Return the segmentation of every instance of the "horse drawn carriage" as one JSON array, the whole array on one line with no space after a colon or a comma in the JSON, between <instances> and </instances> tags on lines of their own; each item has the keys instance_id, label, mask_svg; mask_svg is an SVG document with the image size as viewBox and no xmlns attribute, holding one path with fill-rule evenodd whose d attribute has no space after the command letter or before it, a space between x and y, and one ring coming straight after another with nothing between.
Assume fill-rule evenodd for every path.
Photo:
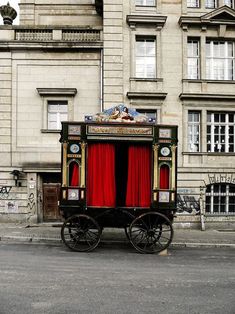
<instances>
[{"instance_id":1,"label":"horse drawn carriage","mask_svg":"<svg viewBox=\"0 0 235 314\"><path fill-rule=\"evenodd\" d=\"M83 122L62 122L62 129L61 133L62 157L61 167L62 179L60 205L60 209L65 220L61 230L61 237L66 246L75 251L91 251L99 244L103 228L107 227L118 228L124 228L128 239L135 249L142 253L153 253L162 251L170 245L173 237L173 229L172 224L176 206L177 145L177 127L170 125L157 125L133 109L128 110L125 106L121 105L88 118Z\"/></svg>"}]
</instances>

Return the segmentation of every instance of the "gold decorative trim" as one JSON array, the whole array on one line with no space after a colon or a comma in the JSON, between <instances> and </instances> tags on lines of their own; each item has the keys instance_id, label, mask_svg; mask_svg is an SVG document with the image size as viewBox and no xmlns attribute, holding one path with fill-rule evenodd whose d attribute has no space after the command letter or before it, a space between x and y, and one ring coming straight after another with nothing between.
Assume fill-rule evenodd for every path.
<instances>
[{"instance_id":1,"label":"gold decorative trim","mask_svg":"<svg viewBox=\"0 0 235 314\"><path fill-rule=\"evenodd\" d=\"M81 177L80 186L81 188L85 188L85 175L86 159L86 144L87 143L83 142L81 144Z\"/></svg>"},{"instance_id":2,"label":"gold decorative trim","mask_svg":"<svg viewBox=\"0 0 235 314\"><path fill-rule=\"evenodd\" d=\"M175 183L176 179L175 173L176 167L176 145L172 145L172 162L171 177L171 189L174 190L175 190L176 186L176 181Z\"/></svg>"},{"instance_id":3,"label":"gold decorative trim","mask_svg":"<svg viewBox=\"0 0 235 314\"><path fill-rule=\"evenodd\" d=\"M67 143L63 143L63 157L62 174L63 172L62 179L62 185L63 187L67 186L67 145L68 145Z\"/></svg>"},{"instance_id":4,"label":"gold decorative trim","mask_svg":"<svg viewBox=\"0 0 235 314\"><path fill-rule=\"evenodd\" d=\"M157 192L154 192L153 196L153 200L156 201L157 201Z\"/></svg>"},{"instance_id":5,"label":"gold decorative trim","mask_svg":"<svg viewBox=\"0 0 235 314\"><path fill-rule=\"evenodd\" d=\"M67 157L70 158L81 158L81 154L68 154Z\"/></svg>"},{"instance_id":6,"label":"gold decorative trim","mask_svg":"<svg viewBox=\"0 0 235 314\"><path fill-rule=\"evenodd\" d=\"M155 144L153 146L154 161L154 165L153 169L154 167L153 180L153 188L154 190L158 189L158 155L159 145Z\"/></svg>"}]
</instances>

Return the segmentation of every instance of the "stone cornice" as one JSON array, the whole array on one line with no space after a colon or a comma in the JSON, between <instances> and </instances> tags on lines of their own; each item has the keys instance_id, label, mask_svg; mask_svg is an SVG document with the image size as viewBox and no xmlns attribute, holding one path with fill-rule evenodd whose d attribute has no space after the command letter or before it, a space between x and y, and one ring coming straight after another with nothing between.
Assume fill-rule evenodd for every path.
<instances>
[{"instance_id":1,"label":"stone cornice","mask_svg":"<svg viewBox=\"0 0 235 314\"><path fill-rule=\"evenodd\" d=\"M138 25L150 25L157 28L158 30L162 29L167 19L167 16L148 15L127 15L126 20L129 26L133 29Z\"/></svg>"},{"instance_id":2,"label":"stone cornice","mask_svg":"<svg viewBox=\"0 0 235 314\"><path fill-rule=\"evenodd\" d=\"M191 99L200 100L221 100L230 101L228 100L234 101L235 99L235 94L213 94L195 93L181 93L179 96L180 99L183 100L193 100Z\"/></svg>"},{"instance_id":3,"label":"stone cornice","mask_svg":"<svg viewBox=\"0 0 235 314\"><path fill-rule=\"evenodd\" d=\"M63 96L75 96L77 93L77 89L75 88L37 88L37 90L40 96L54 96L58 95Z\"/></svg>"},{"instance_id":4,"label":"stone cornice","mask_svg":"<svg viewBox=\"0 0 235 314\"><path fill-rule=\"evenodd\" d=\"M76 42L64 42L66 41L60 42L33 42L11 41L0 41L0 50L4 51L5 50L9 51L10 50L39 50L37 49L44 50L78 50L83 49L96 50L100 50L104 47L102 42L92 42L88 43L80 42L82 43Z\"/></svg>"}]
</instances>

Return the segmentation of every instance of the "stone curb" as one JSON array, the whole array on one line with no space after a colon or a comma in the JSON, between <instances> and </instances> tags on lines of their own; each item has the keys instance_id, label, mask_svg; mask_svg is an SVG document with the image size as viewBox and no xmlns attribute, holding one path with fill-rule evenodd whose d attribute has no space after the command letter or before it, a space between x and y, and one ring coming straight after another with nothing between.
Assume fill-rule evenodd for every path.
<instances>
[{"instance_id":1,"label":"stone curb","mask_svg":"<svg viewBox=\"0 0 235 314\"><path fill-rule=\"evenodd\" d=\"M11 242L32 243L39 243L44 244L42 243L49 244L47 243L56 244L61 244L63 243L61 239L59 238L42 238L38 237L22 236L2 236L0 239L1 242ZM171 243L170 247L193 248L231 248L235 249L235 244L229 243L202 243L182 242L175 242ZM109 244L112 243L120 244L129 243L126 241L118 240L106 239L101 239L101 243Z\"/></svg>"}]
</instances>

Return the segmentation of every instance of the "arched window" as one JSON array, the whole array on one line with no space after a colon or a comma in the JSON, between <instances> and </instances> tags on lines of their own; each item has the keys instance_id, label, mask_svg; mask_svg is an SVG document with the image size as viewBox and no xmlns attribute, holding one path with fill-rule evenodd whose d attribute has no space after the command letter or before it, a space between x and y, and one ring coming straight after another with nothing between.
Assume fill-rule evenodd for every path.
<instances>
[{"instance_id":1,"label":"arched window","mask_svg":"<svg viewBox=\"0 0 235 314\"><path fill-rule=\"evenodd\" d=\"M235 213L235 185L233 184L220 183L216 184L208 185L206 191L206 213L215 214L224 214Z\"/></svg>"},{"instance_id":2,"label":"arched window","mask_svg":"<svg viewBox=\"0 0 235 314\"><path fill-rule=\"evenodd\" d=\"M69 163L69 186L79 186L80 184L80 166L78 162L74 160Z\"/></svg>"},{"instance_id":3,"label":"arched window","mask_svg":"<svg viewBox=\"0 0 235 314\"><path fill-rule=\"evenodd\" d=\"M168 165L164 164L160 167L160 189L169 189L170 187L170 169Z\"/></svg>"}]
</instances>

